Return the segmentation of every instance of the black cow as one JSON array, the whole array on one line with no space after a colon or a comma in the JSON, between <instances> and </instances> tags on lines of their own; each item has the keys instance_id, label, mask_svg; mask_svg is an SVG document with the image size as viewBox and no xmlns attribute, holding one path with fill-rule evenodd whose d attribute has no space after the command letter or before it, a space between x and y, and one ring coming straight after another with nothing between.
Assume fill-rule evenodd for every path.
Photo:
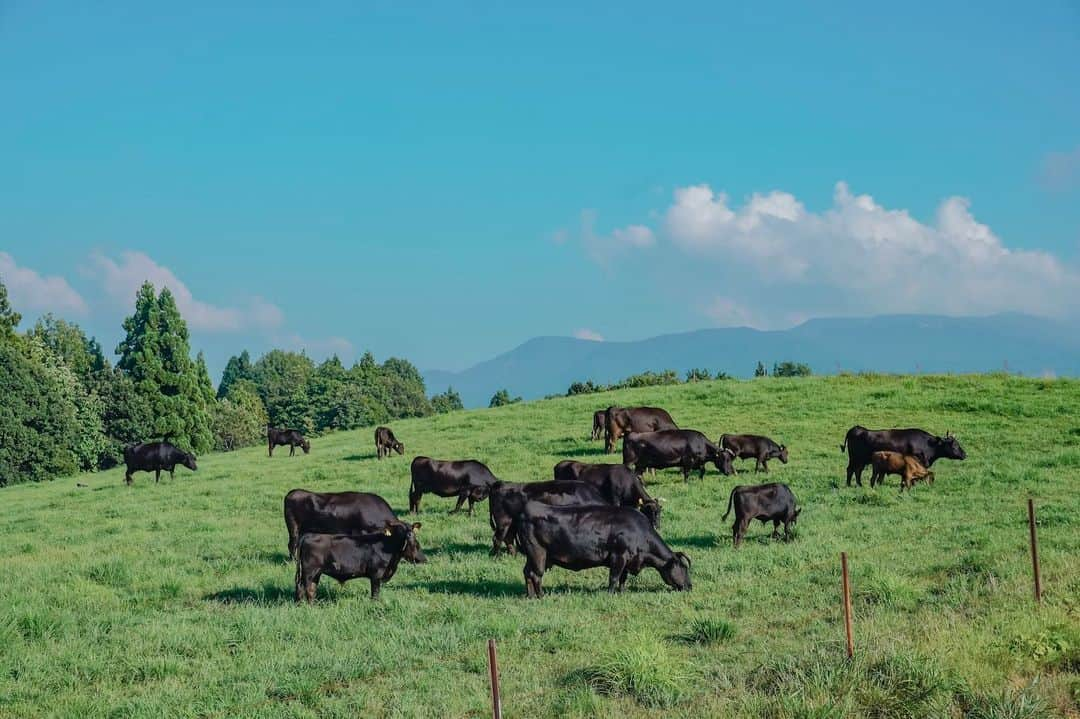
<instances>
[{"instance_id":1,"label":"black cow","mask_svg":"<svg viewBox=\"0 0 1080 719\"><path fill-rule=\"evenodd\" d=\"M739 459L756 459L755 471L761 471L768 472L767 460L776 458L786 465L788 461L788 450L784 445L778 444L768 437L757 435L742 435L722 434L718 443L721 448L726 448L733 452L735 457Z\"/></svg>"},{"instance_id":2,"label":"black cow","mask_svg":"<svg viewBox=\"0 0 1080 719\"><path fill-rule=\"evenodd\" d=\"M773 539L779 538L779 524L784 523L784 540L791 539L791 527L795 525L802 508L796 508L796 501L788 486L779 482L755 486L735 486L729 496L728 510L721 519L725 521L734 507L735 521L732 528L734 545L737 549L745 534L748 526L752 520L759 519L763 524L772 520L774 524Z\"/></svg>"},{"instance_id":3,"label":"black cow","mask_svg":"<svg viewBox=\"0 0 1080 719\"><path fill-rule=\"evenodd\" d=\"M511 529L513 522L524 510L525 504L532 500L553 506L585 506L610 504L600 492L589 484L577 481L543 481L539 482L521 483L496 482L492 487L489 499L490 524L493 531L493 544L491 556L497 555L501 544L505 545L508 552L514 554Z\"/></svg>"},{"instance_id":4,"label":"black cow","mask_svg":"<svg viewBox=\"0 0 1080 719\"><path fill-rule=\"evenodd\" d=\"M288 549L291 558L295 558L295 549L300 535L304 533L349 534L360 534L382 530L388 522L403 524L383 498L376 494L356 492L320 493L295 488L286 494L284 500L284 518L289 537Z\"/></svg>"},{"instance_id":5,"label":"black cow","mask_svg":"<svg viewBox=\"0 0 1080 719\"><path fill-rule=\"evenodd\" d=\"M706 462L712 462L723 475L734 474L733 453L714 444L703 434L695 430L682 430L676 429L625 435L623 445L623 465L632 466L639 475L646 469L680 468L686 481L692 470L698 470L700 479L704 477Z\"/></svg>"},{"instance_id":6,"label":"black cow","mask_svg":"<svg viewBox=\"0 0 1080 719\"><path fill-rule=\"evenodd\" d=\"M161 470L169 471L170 479L174 479L175 465L182 465L193 471L197 469L195 455L181 450L167 441L159 442L142 443L126 446L123 453L126 466L125 481L127 485L132 485L132 473L136 471L153 471L155 475L155 482L159 482Z\"/></svg>"},{"instance_id":7,"label":"black cow","mask_svg":"<svg viewBox=\"0 0 1080 719\"><path fill-rule=\"evenodd\" d=\"M659 528L661 511L661 499L651 497L645 489L640 476L621 464L588 464L565 459L554 466L554 475L556 480L576 480L586 482L601 492L607 503L614 506L635 507L648 517L654 528Z\"/></svg>"},{"instance_id":8,"label":"black cow","mask_svg":"<svg viewBox=\"0 0 1080 719\"><path fill-rule=\"evenodd\" d=\"M639 433L673 429L677 430L678 426L667 411L661 408L651 407L636 407L624 408L611 406L605 412L605 448L607 453L614 453L618 438L632 432Z\"/></svg>"},{"instance_id":9,"label":"black cow","mask_svg":"<svg viewBox=\"0 0 1080 719\"><path fill-rule=\"evenodd\" d=\"M463 504L468 500L468 513L472 515L474 503L486 499L493 484L498 480L484 464L475 460L448 461L419 456L411 462L411 481L409 499L410 511L415 514L419 512L421 496L425 493L431 493L441 497L457 497L458 501L451 513L455 513L461 510Z\"/></svg>"},{"instance_id":10,"label":"black cow","mask_svg":"<svg viewBox=\"0 0 1080 719\"><path fill-rule=\"evenodd\" d=\"M672 551L641 513L624 507L555 507L530 501L515 523L515 544L527 558L523 572L528 597L543 597L542 576L549 567L558 566L574 571L603 566L609 567L609 592L622 592L629 573L636 576L645 566L657 569L665 583L677 590L691 590L690 560L684 553Z\"/></svg>"},{"instance_id":11,"label":"black cow","mask_svg":"<svg viewBox=\"0 0 1080 719\"><path fill-rule=\"evenodd\" d=\"M402 558L412 563L423 563L427 561L420 548L415 534L422 524L387 523L383 531L358 535L306 533L300 537L297 553L295 582L297 603L303 601L314 602L320 577L325 574L343 583L350 579L365 577L370 580L371 599L378 599L381 585L393 577Z\"/></svg>"},{"instance_id":12,"label":"black cow","mask_svg":"<svg viewBox=\"0 0 1080 719\"><path fill-rule=\"evenodd\" d=\"M299 430L291 429L276 429L268 426L267 430L268 446L268 456L272 457L273 449L277 446L281 446L286 445L290 446L290 456L295 456L295 447L300 446L305 454L310 453L310 443Z\"/></svg>"},{"instance_id":13,"label":"black cow","mask_svg":"<svg viewBox=\"0 0 1080 719\"><path fill-rule=\"evenodd\" d=\"M606 410L599 410L593 413L593 422L591 436L592 441L600 439L604 432Z\"/></svg>"},{"instance_id":14,"label":"black cow","mask_svg":"<svg viewBox=\"0 0 1080 719\"><path fill-rule=\"evenodd\" d=\"M966 454L956 438L948 432L945 437L935 436L923 430L913 428L901 429L870 430L858 425L848 430L844 442L840 447L841 452L846 450L849 455L846 478L846 483L850 487L853 475L858 485L862 487L861 476L864 468L872 463L872 454L876 451L891 451L916 458L928 470L938 458L965 460Z\"/></svg>"},{"instance_id":15,"label":"black cow","mask_svg":"<svg viewBox=\"0 0 1080 719\"><path fill-rule=\"evenodd\" d=\"M391 429L381 426L376 428L375 433L375 441L377 452L377 458L380 459L390 455L391 451L395 451L401 456L404 452L404 445L394 435Z\"/></svg>"}]
</instances>

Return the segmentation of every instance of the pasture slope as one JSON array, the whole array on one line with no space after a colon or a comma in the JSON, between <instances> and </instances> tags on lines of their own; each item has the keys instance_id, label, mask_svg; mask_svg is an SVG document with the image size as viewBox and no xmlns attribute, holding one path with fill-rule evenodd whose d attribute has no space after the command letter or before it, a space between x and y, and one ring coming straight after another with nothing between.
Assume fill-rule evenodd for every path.
<instances>
[{"instance_id":1,"label":"pasture slope","mask_svg":"<svg viewBox=\"0 0 1080 719\"><path fill-rule=\"evenodd\" d=\"M0 717L479 717L490 715L484 640L499 639L506 717L1037 717L1076 716L1080 684L1080 382L987 376L853 377L725 381L573 397L394 423L407 455L376 462L371 428L315 438L310 456L266 458L264 446L200 458L197 474L179 468L173 482L142 474L126 489L120 470L0 490L0 608ZM792 463L775 465L769 479L789 483L804 508L795 542L769 541L769 530L755 523L742 550L730 549L730 522L720 523L731 486L759 480L751 472L684 483L674 470L658 474L648 488L667 500L661 534L693 559L693 592L671 593L653 571L631 580L623 597L605 594L606 570L548 572L545 600L525 601L521 558L490 559L486 502L477 516L447 515L452 501L425 496L420 536L431 563L402 566L377 603L369 602L367 580L322 583L315 607L295 606L280 501L289 488L375 490L400 511L406 506L411 457L479 458L504 480L547 480L557 459L604 460L600 442L588 442L591 411L608 403L662 405L685 427L699 428L715 439L721 432L762 432L789 444ZM958 435L970 459L936 464L937 482L900 497L895 476L881 489L842 487L845 459L837 445L854 422L872 427L913 425ZM840 550L849 551L854 591L856 662L845 662L838 590ZM1045 598L1040 610L1032 602L1025 501L1030 494L1038 504Z\"/></svg>"}]
</instances>

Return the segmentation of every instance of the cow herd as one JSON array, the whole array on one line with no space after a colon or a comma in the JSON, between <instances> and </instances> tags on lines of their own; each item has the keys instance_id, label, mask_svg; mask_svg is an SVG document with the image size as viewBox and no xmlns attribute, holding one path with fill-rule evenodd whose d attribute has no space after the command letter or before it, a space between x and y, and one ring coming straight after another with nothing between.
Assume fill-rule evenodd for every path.
<instances>
[{"instance_id":1,"label":"cow herd","mask_svg":"<svg viewBox=\"0 0 1080 719\"><path fill-rule=\"evenodd\" d=\"M477 460L440 460L417 455L410 466L409 511L417 515L424 494L457 499L451 515L464 509L472 516L475 503L487 500L492 537L491 555L522 553L527 597L542 597L542 575L553 566L576 571L605 566L609 571L608 591L621 593L628 577L651 567L674 590L689 590L691 562L687 554L672 550L659 534L664 499L649 495L643 481L644 472L670 468L680 469L686 481L695 470L701 478L710 463L723 475L737 475L733 460L755 460L755 471L767 472L771 458L787 465L789 449L765 436L723 434L715 444L699 431L679 428L666 410L652 407L610 407L593 414L592 439L603 437L607 453L614 453L619 437L623 440L621 464L589 464L567 459L554 465L552 480L520 483L503 481ZM400 561L423 563L427 561L416 536L421 524L402 521L381 496L362 492L317 493L295 488L284 497L284 513L290 557L296 561L295 600L313 602L321 575L342 581L368 577L373 599L396 572ZM934 482L930 468L938 458L963 460L967 456L954 435L939 437L918 429L871 430L852 426L840 448L848 453L847 484L854 478L860 487L865 466L872 466L871 486L884 482L885 475L899 474L901 492L919 481ZM723 521L734 511L733 546L739 547L752 520L773 523L773 538L790 539L801 510L786 483L733 487ZM124 452L128 485L133 471L172 472L178 463L196 470L195 457L164 441L130 446ZM298 445L308 454L311 443L297 430L267 428L269 457L275 446L289 445L292 455ZM388 427L378 427L375 433L376 455L380 459L405 448Z\"/></svg>"}]
</instances>

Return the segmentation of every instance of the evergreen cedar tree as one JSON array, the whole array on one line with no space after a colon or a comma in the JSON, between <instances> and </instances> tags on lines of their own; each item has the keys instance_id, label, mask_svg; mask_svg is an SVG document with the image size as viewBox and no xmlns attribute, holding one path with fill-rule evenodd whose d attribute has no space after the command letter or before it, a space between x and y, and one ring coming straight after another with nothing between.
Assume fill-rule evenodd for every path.
<instances>
[{"instance_id":1,"label":"evergreen cedar tree","mask_svg":"<svg viewBox=\"0 0 1080 719\"><path fill-rule=\"evenodd\" d=\"M96 340L87 337L78 325L46 314L24 335L17 331L22 318L9 303L7 291L0 277L0 392L6 398L0 417L0 484L50 479L83 470L104 469L120 463L124 445L165 438L185 450L199 454L214 448L225 450L263 443L267 425L290 426L309 432L352 428L462 408L461 397L451 389L428 400L421 375L411 363L394 357L379 365L369 352L347 370L335 356L317 366L303 354L273 349L254 363L246 350L229 360L220 385L215 392L202 353L192 359L189 334L171 291L144 284L137 292L133 313L123 321L124 337L116 349L118 363L112 368Z\"/></svg>"}]
</instances>

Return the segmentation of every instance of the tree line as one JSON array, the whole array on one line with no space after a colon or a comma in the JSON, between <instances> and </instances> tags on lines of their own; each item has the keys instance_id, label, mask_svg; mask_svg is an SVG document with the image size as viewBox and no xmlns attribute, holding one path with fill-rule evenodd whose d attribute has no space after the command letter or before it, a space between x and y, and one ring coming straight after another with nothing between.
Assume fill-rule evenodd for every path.
<instances>
[{"instance_id":1,"label":"tree line","mask_svg":"<svg viewBox=\"0 0 1080 719\"><path fill-rule=\"evenodd\" d=\"M0 484L45 480L82 471L110 468L122 461L124 447L137 442L166 439L186 451L230 450L264 441L267 424L294 428L313 434L338 429L351 429L397 419L462 409L461 397L451 389L428 399L421 374L406 360L391 357L379 365L369 351L349 369L335 356L317 365L304 354L273 349L253 362L247 350L230 359L215 390L202 352L193 357L188 330L170 290L145 283L136 294L134 312L123 321L124 337L115 349L116 365L111 364L100 344L75 324L47 313L25 332L18 331L22 317L9 303L6 287L0 279L0 448Z\"/></svg>"}]
</instances>

